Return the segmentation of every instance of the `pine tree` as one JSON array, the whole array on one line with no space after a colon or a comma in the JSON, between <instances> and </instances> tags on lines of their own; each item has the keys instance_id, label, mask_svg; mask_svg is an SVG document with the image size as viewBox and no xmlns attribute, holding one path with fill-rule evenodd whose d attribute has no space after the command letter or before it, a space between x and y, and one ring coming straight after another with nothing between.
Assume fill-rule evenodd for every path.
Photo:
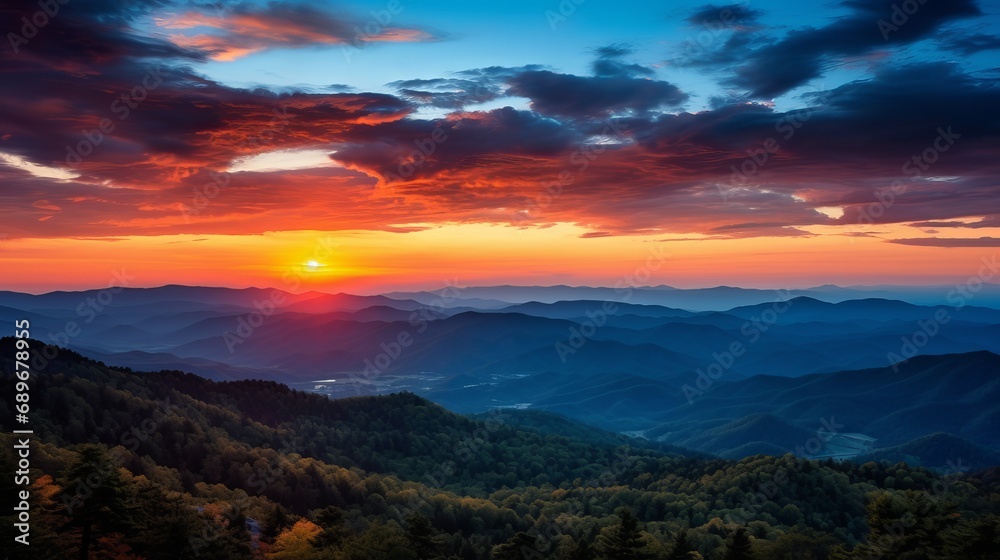
<instances>
[{"instance_id":1,"label":"pine tree","mask_svg":"<svg viewBox=\"0 0 1000 560\"><path fill-rule=\"evenodd\" d=\"M746 531L745 527L738 527L727 544L727 548L724 556L724 560L751 560L753 557L752 544L749 536Z\"/></svg>"},{"instance_id":2,"label":"pine tree","mask_svg":"<svg viewBox=\"0 0 1000 560\"><path fill-rule=\"evenodd\" d=\"M576 546L571 555L571 560L595 560L595 553L590 543L585 538L581 538L576 544Z\"/></svg>"},{"instance_id":3,"label":"pine tree","mask_svg":"<svg viewBox=\"0 0 1000 560\"><path fill-rule=\"evenodd\" d=\"M319 548L330 548L338 546L345 540L347 533L343 525L344 521L344 512L341 508L334 506L330 506L313 512L313 517L317 525L321 527L322 531L315 537L314 542L315 546Z\"/></svg>"},{"instance_id":4,"label":"pine tree","mask_svg":"<svg viewBox=\"0 0 1000 560\"><path fill-rule=\"evenodd\" d=\"M693 551L694 549L688 538L688 533L687 529L681 529L675 538L673 547L666 560L685 560L689 558L689 552Z\"/></svg>"},{"instance_id":5,"label":"pine tree","mask_svg":"<svg viewBox=\"0 0 1000 560\"><path fill-rule=\"evenodd\" d=\"M416 552L417 556L420 560L429 560L436 557L441 545L441 541L429 519L422 515L418 514L411 514L407 519L407 537L413 550Z\"/></svg>"},{"instance_id":6,"label":"pine tree","mask_svg":"<svg viewBox=\"0 0 1000 560\"><path fill-rule=\"evenodd\" d=\"M123 478L104 447L99 445L87 445L80 448L78 459L70 468L66 475L59 497L63 511L69 519L68 526L80 529L80 540L78 556L82 560L89 560L91 548L101 535L116 532L128 533L128 515L124 498L127 489Z\"/></svg>"},{"instance_id":7,"label":"pine tree","mask_svg":"<svg viewBox=\"0 0 1000 560\"><path fill-rule=\"evenodd\" d=\"M524 532L520 532L505 543L495 546L492 551L492 558L495 560L524 560L527 558L540 558L537 548L537 538Z\"/></svg>"},{"instance_id":8,"label":"pine tree","mask_svg":"<svg viewBox=\"0 0 1000 560\"><path fill-rule=\"evenodd\" d=\"M962 558L968 560L979 560L996 557L997 552L1000 548L1000 517L993 515L988 515L981 518L973 520L959 527L953 531L947 540L947 549L951 557Z\"/></svg>"},{"instance_id":9,"label":"pine tree","mask_svg":"<svg viewBox=\"0 0 1000 560\"><path fill-rule=\"evenodd\" d=\"M646 544L638 527L638 520L629 509L625 507L618 509L619 523L608 532L600 537L598 545L599 558L607 560L645 560L653 558L652 554L646 551Z\"/></svg>"}]
</instances>

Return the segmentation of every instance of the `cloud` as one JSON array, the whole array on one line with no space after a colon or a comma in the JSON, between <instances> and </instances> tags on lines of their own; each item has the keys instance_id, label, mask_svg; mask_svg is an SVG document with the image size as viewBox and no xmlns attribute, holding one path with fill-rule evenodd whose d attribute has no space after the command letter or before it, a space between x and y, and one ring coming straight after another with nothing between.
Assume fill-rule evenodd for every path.
<instances>
[{"instance_id":1,"label":"cloud","mask_svg":"<svg viewBox=\"0 0 1000 560\"><path fill-rule=\"evenodd\" d=\"M620 44L613 44L597 48L595 51L599 58L612 58L623 57L633 53L635 51L630 45L618 43Z\"/></svg>"},{"instance_id":2,"label":"cloud","mask_svg":"<svg viewBox=\"0 0 1000 560\"><path fill-rule=\"evenodd\" d=\"M705 26L728 26L736 24L743 25L755 23L764 12L749 7L748 3L742 4L731 4L719 6L712 4L703 5L694 12L687 20L693 24Z\"/></svg>"},{"instance_id":3,"label":"cloud","mask_svg":"<svg viewBox=\"0 0 1000 560\"><path fill-rule=\"evenodd\" d=\"M949 50L954 51L966 56L970 56L982 52L993 50L1000 50L1000 36L980 33L963 34L951 33L939 40L939 44L944 48Z\"/></svg>"},{"instance_id":4,"label":"cloud","mask_svg":"<svg viewBox=\"0 0 1000 560\"><path fill-rule=\"evenodd\" d=\"M500 97L503 91L501 84L495 81L473 80L457 77L453 78L415 79L390 82L389 86L395 88L400 96L416 104L449 109L460 109L468 105L486 102Z\"/></svg>"},{"instance_id":5,"label":"cloud","mask_svg":"<svg viewBox=\"0 0 1000 560\"><path fill-rule=\"evenodd\" d=\"M7 80L0 94L0 153L12 156L0 166L0 204L9 211L5 229L11 236L84 237L173 234L248 234L281 228L412 230L412 224L507 223L524 227L569 223L586 227L588 237L655 233L722 238L811 235L808 226L852 226L864 221L948 227L992 227L1000 210L997 193L1000 89L988 73L969 74L956 64L930 63L888 67L866 78L805 96L807 109L786 112L733 95L697 113L678 110L688 97L676 85L656 79L652 69L629 63L630 46L610 45L597 49L592 76L578 76L536 66L478 68L443 76L392 82L395 94L360 92L312 93L228 87L199 75L192 66L217 51L142 34L134 23L171 7L163 2L96 2L65 5L67 12L17 56L5 51L0 61ZM289 3L260 8L241 5L228 27L184 30L274 46L308 46L314 33L341 34L334 25L319 30ZM273 166L226 174L223 188L215 180L240 157L321 149L340 165L301 169ZM960 137L915 176L904 166L932 147L942 128ZM509 95L523 96L531 107L469 110L469 106ZM28 172L28 163L70 169L77 178L62 180ZM443 107L451 112L441 118L417 118L420 106ZM265 15L280 23L281 37L256 30ZM90 142L90 154L69 166L66 153ZM833 219L816 208L844 208L843 216ZM970 225L948 225L971 216L989 216ZM196 200L204 202L195 215L183 216ZM115 127L97 136L103 119ZM755 13L738 19L754 24ZM751 58L764 46L755 41ZM772 140L774 152L761 151Z\"/></svg>"},{"instance_id":6,"label":"cloud","mask_svg":"<svg viewBox=\"0 0 1000 560\"><path fill-rule=\"evenodd\" d=\"M981 237L979 238L917 238L899 239L887 240L891 243L916 246L953 248L958 247L1000 247L1000 238L988 237Z\"/></svg>"},{"instance_id":7,"label":"cloud","mask_svg":"<svg viewBox=\"0 0 1000 560\"><path fill-rule=\"evenodd\" d=\"M972 229L1000 227L1000 215L986 216L980 220L972 222L958 221L937 221L919 222L908 224L912 227L923 228L968 228Z\"/></svg>"},{"instance_id":8,"label":"cloud","mask_svg":"<svg viewBox=\"0 0 1000 560\"><path fill-rule=\"evenodd\" d=\"M368 42L419 42L439 40L434 34L418 28L394 26L389 22L372 19L366 22L359 18L350 18L333 14L309 4L272 1L263 7L240 3L229 9L210 11L190 11L158 17L155 24L170 32L170 40L181 47L197 50L216 60L229 61L270 48L298 48L314 46L351 44L357 48Z\"/></svg>"},{"instance_id":9,"label":"cloud","mask_svg":"<svg viewBox=\"0 0 1000 560\"><path fill-rule=\"evenodd\" d=\"M630 111L641 112L677 106L689 97L676 86L666 82L618 75L613 77L584 77L545 71L525 71L510 79L508 94L530 98L533 109L543 114L570 117L591 117Z\"/></svg>"},{"instance_id":10,"label":"cloud","mask_svg":"<svg viewBox=\"0 0 1000 560\"><path fill-rule=\"evenodd\" d=\"M946 24L965 18L982 15L974 0L955 0L951 2L926 2L909 15L901 11L896 0L847 0L841 3L848 13L823 26L793 29L778 39L762 31L752 35L738 34L728 39L721 48L691 59L687 63L699 65L727 65L735 74L726 81L731 85L746 90L755 98L769 99L778 96L821 76L834 64L846 58L864 56L931 38ZM703 9L693 16L700 21L708 17Z\"/></svg>"},{"instance_id":11,"label":"cloud","mask_svg":"<svg viewBox=\"0 0 1000 560\"><path fill-rule=\"evenodd\" d=\"M630 47L620 44L614 44L596 49L598 57L592 65L594 75L600 77L651 77L655 75L655 71L651 68L642 65L625 63L619 59L634 52Z\"/></svg>"}]
</instances>

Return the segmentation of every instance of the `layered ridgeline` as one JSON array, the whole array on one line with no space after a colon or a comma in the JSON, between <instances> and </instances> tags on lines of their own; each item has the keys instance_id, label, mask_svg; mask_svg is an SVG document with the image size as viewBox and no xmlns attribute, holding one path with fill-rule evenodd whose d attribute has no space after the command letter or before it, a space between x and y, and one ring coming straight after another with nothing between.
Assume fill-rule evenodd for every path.
<instances>
[{"instance_id":1,"label":"layered ridgeline","mask_svg":"<svg viewBox=\"0 0 1000 560\"><path fill-rule=\"evenodd\" d=\"M108 367L68 350L46 349L35 343L34 355L50 355L45 368L34 373L31 395L32 558L88 557L93 558L339 558L362 559L460 558L787 558L793 551L797 558L991 558L999 544L997 508L1000 498L997 471L944 474L900 464L811 461L793 457L754 456L737 462L691 455L647 441L637 446L621 436L589 429L542 412L507 411L470 420L409 393L335 400L264 381L217 382L175 371L140 373ZM11 385L13 339L0 340L4 383ZM5 434L10 434L13 412L6 403L0 413ZM6 539L12 539L13 518L0 519ZM2 495L14 496L13 477L5 476ZM15 470L12 454L4 453L5 473Z\"/></svg>"},{"instance_id":2,"label":"layered ridgeline","mask_svg":"<svg viewBox=\"0 0 1000 560\"><path fill-rule=\"evenodd\" d=\"M852 452L947 470L949 457L962 457L971 468L995 465L1000 438L1000 310L975 305L993 304L997 286L987 285L974 292L955 288L840 289L830 286L789 292L736 289L513 287L447 289L440 292L370 296L174 286L32 295L0 292L0 321L29 317L33 334L107 363L142 370L178 369L217 380L265 378L337 397L409 391L464 414L505 407L552 412L595 426L734 459L759 453L815 457L852 455L842 436L815 438L817 430L856 435L873 444ZM906 301L883 298L892 293Z\"/></svg>"}]
</instances>

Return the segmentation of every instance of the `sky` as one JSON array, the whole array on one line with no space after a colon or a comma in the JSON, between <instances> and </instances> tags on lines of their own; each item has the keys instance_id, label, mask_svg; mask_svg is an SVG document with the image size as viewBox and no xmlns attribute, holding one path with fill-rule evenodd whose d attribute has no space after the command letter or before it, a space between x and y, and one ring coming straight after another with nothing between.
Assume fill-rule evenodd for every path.
<instances>
[{"instance_id":1,"label":"sky","mask_svg":"<svg viewBox=\"0 0 1000 560\"><path fill-rule=\"evenodd\" d=\"M1000 4L971 0L746 2L735 4L602 0L216 2L155 0L52 1L46 14L38 1L7 0L0 8L0 289L34 292L102 287L126 269L133 286L181 284L373 293L461 284L614 285L620 281L677 286L805 287L819 285L946 284L968 280L1000 245Z\"/></svg>"}]
</instances>

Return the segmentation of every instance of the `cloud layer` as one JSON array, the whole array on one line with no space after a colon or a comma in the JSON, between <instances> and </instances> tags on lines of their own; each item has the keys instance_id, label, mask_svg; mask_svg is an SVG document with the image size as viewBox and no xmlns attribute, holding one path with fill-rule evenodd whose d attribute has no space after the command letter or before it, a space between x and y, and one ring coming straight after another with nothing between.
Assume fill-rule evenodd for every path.
<instances>
[{"instance_id":1,"label":"cloud layer","mask_svg":"<svg viewBox=\"0 0 1000 560\"><path fill-rule=\"evenodd\" d=\"M941 28L981 13L972 1L926 3L885 39L877 21L891 16L891 3L844 2L845 15L822 27L774 32L759 25L761 13L741 6L704 6L689 17L693 25L706 25L728 9L732 35L692 64L725 69L722 82L747 94L698 112L686 109L692 95L655 68L632 62L632 48L618 44L596 48L588 76L537 66L474 68L439 77L392 81L390 93L283 93L227 87L196 73L197 65L209 59L225 60L264 50L350 44L362 19L339 16L302 4L236 5L223 13L158 0L71 2L34 37L4 49L0 64L6 83L0 94L0 153L74 174L73 180L47 177L0 157L0 201L10 212L8 236L36 237L232 233L256 233L278 229L404 229L416 224L475 222L541 227L558 222L581 224L594 236L651 233L702 234L713 238L810 235L809 226L861 226L896 223L928 228L994 227L999 219L1000 88L995 74L971 73L956 63L920 61L886 67L865 78L806 94L803 109L781 112L763 100L792 90L823 74L834 60L940 39ZM330 165L304 170L228 173L236 159L278 151L326 150ZM400 24L383 26L366 41L422 41L436 39L432 33ZM900 240L896 243L944 246L993 246L987 239ZM949 43L955 51L978 52L994 47L986 35ZM3 11L13 22L38 10L36 2L6 2ZM473 111L469 106L520 97L509 106ZM419 115L430 108L448 114L432 118Z\"/></svg>"}]
</instances>

